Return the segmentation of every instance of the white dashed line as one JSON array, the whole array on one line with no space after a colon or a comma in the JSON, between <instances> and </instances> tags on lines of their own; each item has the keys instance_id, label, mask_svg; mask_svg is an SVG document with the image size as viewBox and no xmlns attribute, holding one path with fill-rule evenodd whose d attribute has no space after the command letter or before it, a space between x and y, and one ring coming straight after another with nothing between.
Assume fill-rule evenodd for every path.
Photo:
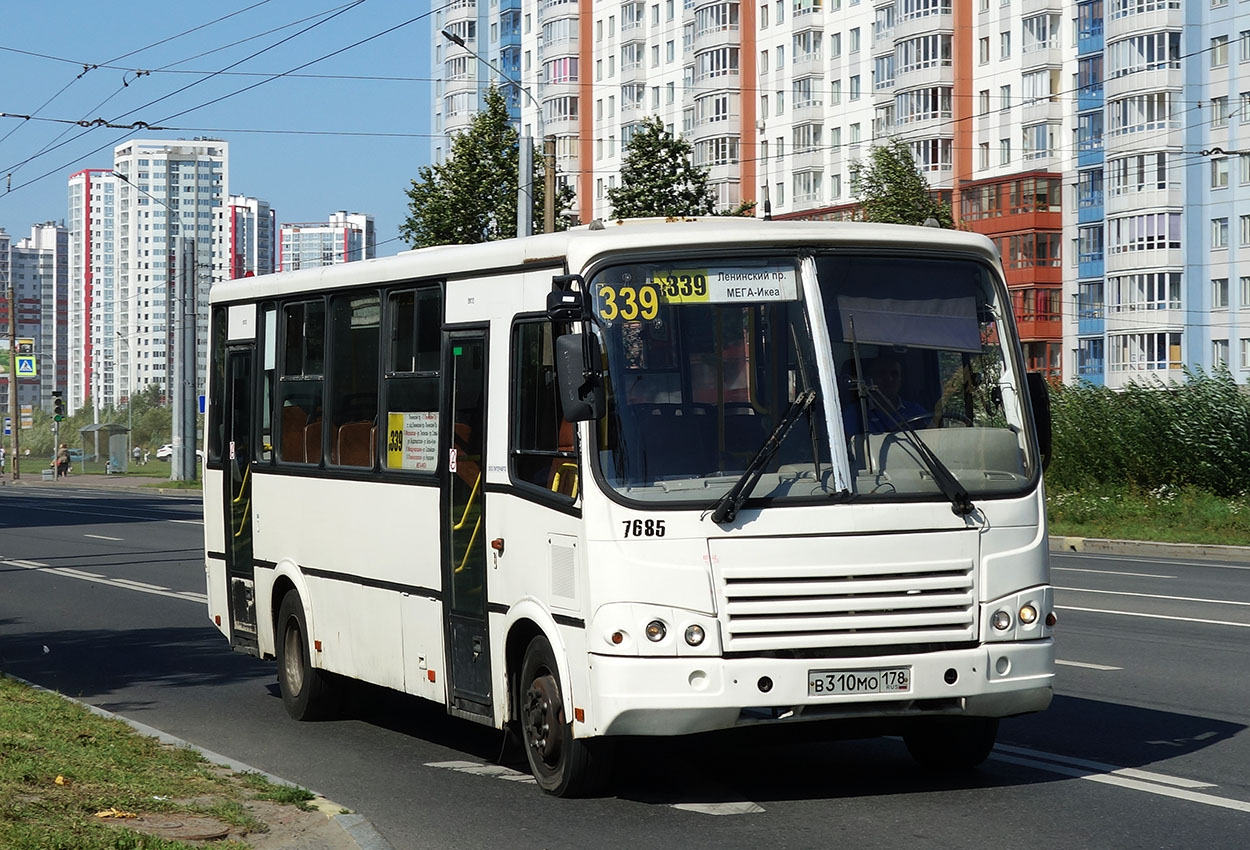
<instances>
[{"instance_id":1,"label":"white dashed line","mask_svg":"<svg viewBox=\"0 0 1250 850\"><path fill-rule=\"evenodd\" d=\"M121 538L94 534L84 534L84 537L109 541L120 542L124 540Z\"/></svg>"},{"instance_id":2,"label":"white dashed line","mask_svg":"<svg viewBox=\"0 0 1250 850\"><path fill-rule=\"evenodd\" d=\"M529 774L498 765L464 761L448 761L446 762L425 763L426 767L451 770L472 775L483 776L517 782L523 784L537 785L535 779ZM671 808L703 814L714 815L732 815L751 814L765 812L764 808L751 801L729 801L716 803L678 803L668 804Z\"/></svg>"},{"instance_id":3,"label":"white dashed line","mask_svg":"<svg viewBox=\"0 0 1250 850\"><path fill-rule=\"evenodd\" d=\"M1103 671L1115 671L1124 669L1120 667L1096 664L1094 663L1059 660L1054 661L1058 665L1075 667Z\"/></svg>"}]
</instances>

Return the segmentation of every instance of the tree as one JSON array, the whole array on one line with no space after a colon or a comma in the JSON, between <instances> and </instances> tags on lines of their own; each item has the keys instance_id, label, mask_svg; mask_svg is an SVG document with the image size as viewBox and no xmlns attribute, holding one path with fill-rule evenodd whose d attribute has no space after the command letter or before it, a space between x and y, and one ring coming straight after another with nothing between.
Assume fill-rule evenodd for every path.
<instances>
[{"instance_id":1,"label":"tree","mask_svg":"<svg viewBox=\"0 0 1250 850\"><path fill-rule=\"evenodd\" d=\"M920 225L930 218L936 219L942 227L954 227L950 207L933 196L923 175L917 168L909 146L901 140L895 139L884 145L872 147L866 159L852 163L850 170L852 190L859 204L863 221Z\"/></svg>"},{"instance_id":2,"label":"tree","mask_svg":"<svg viewBox=\"0 0 1250 850\"><path fill-rule=\"evenodd\" d=\"M620 185L608 191L608 198L615 218L658 216L684 216L710 214L715 210L715 199L707 183L707 170L691 163L691 144L669 133L658 116L651 116L643 120L626 147Z\"/></svg>"},{"instance_id":3,"label":"tree","mask_svg":"<svg viewBox=\"0 0 1250 850\"><path fill-rule=\"evenodd\" d=\"M486 91L484 108L475 115L468 129L453 138L450 154L443 163L422 167L406 192L409 199L409 215L400 228L400 237L415 247L448 244L473 244L516 236L519 135L509 118L505 98L494 85ZM535 231L540 230L543 217L543 159L539 151L534 157L534 213ZM557 229L565 225L559 213L571 206L573 191L566 186L557 191Z\"/></svg>"}]
</instances>

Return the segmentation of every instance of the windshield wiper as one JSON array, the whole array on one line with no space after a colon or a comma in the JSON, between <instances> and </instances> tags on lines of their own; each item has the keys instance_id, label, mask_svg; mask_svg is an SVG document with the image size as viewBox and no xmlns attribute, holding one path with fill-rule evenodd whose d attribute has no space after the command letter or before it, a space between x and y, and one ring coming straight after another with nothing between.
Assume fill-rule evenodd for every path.
<instances>
[{"instance_id":1,"label":"windshield wiper","mask_svg":"<svg viewBox=\"0 0 1250 850\"><path fill-rule=\"evenodd\" d=\"M874 384L861 384L881 411L885 413L897 430L902 432L913 446L944 495L951 501L953 511L956 515L965 516L972 513L975 509L969 494L956 477L899 413ZM866 446L869 440L869 434L864 434Z\"/></svg>"},{"instance_id":2,"label":"windshield wiper","mask_svg":"<svg viewBox=\"0 0 1250 850\"><path fill-rule=\"evenodd\" d=\"M719 524L732 522L769 462L776 453L798 418L810 408L816 397L816 390L807 390L799 393L755 455L733 487L711 506L713 521Z\"/></svg>"}]
</instances>

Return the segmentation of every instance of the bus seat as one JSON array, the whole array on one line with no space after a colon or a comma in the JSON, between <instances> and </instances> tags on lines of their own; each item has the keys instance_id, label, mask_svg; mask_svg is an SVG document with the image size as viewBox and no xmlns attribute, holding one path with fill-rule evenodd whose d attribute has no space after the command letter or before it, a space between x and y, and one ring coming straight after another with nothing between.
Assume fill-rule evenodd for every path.
<instances>
[{"instance_id":1,"label":"bus seat","mask_svg":"<svg viewBox=\"0 0 1250 850\"><path fill-rule=\"evenodd\" d=\"M453 442L457 452L457 468L456 473L461 480L471 487L476 485L481 472L480 464L481 456L480 441L475 440L471 426L466 423L453 423L453 430L454 437Z\"/></svg>"},{"instance_id":2,"label":"bus seat","mask_svg":"<svg viewBox=\"0 0 1250 850\"><path fill-rule=\"evenodd\" d=\"M548 486L552 491L575 498L577 494L579 479L579 468L575 458L554 458L550 469ZM559 427L557 450L561 452L575 453L576 449L574 424L562 420Z\"/></svg>"},{"instance_id":3,"label":"bus seat","mask_svg":"<svg viewBox=\"0 0 1250 850\"><path fill-rule=\"evenodd\" d=\"M320 418L306 426L304 442L305 450L305 463L320 464L322 456L322 431L323 419Z\"/></svg>"},{"instance_id":4,"label":"bus seat","mask_svg":"<svg viewBox=\"0 0 1250 850\"><path fill-rule=\"evenodd\" d=\"M373 468L375 455L375 437L376 433L374 423L370 421L346 422L339 427L332 447L334 452L332 462L342 465Z\"/></svg>"},{"instance_id":5,"label":"bus seat","mask_svg":"<svg viewBox=\"0 0 1250 850\"><path fill-rule=\"evenodd\" d=\"M279 446L279 458L284 461L303 462L305 458L305 430L307 423L307 414L302 407L292 405L281 408L281 442Z\"/></svg>"},{"instance_id":6,"label":"bus seat","mask_svg":"<svg viewBox=\"0 0 1250 850\"><path fill-rule=\"evenodd\" d=\"M708 414L711 405L656 404L646 406L650 409L637 416L635 420L639 427L647 478L653 480L664 476L705 475L717 470L717 450L716 417Z\"/></svg>"}]
</instances>

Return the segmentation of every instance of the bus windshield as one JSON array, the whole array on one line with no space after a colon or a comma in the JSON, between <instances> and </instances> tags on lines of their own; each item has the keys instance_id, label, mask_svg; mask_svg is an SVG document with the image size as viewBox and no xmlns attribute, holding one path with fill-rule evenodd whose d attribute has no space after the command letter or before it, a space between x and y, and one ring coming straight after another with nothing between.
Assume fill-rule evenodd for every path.
<instances>
[{"instance_id":1,"label":"bus windshield","mask_svg":"<svg viewBox=\"0 0 1250 850\"><path fill-rule=\"evenodd\" d=\"M776 502L819 499L945 498L936 466L944 468L970 496L1021 490L1029 482L1031 465L1017 376L1005 353L1003 310L989 267L971 260L839 253L803 260L792 256L621 264L602 269L591 279L590 290L606 362L606 417L598 423L599 467L606 485L629 501L714 503L739 481L799 398L807 400L777 448L752 470L749 499Z\"/></svg>"}]
</instances>

